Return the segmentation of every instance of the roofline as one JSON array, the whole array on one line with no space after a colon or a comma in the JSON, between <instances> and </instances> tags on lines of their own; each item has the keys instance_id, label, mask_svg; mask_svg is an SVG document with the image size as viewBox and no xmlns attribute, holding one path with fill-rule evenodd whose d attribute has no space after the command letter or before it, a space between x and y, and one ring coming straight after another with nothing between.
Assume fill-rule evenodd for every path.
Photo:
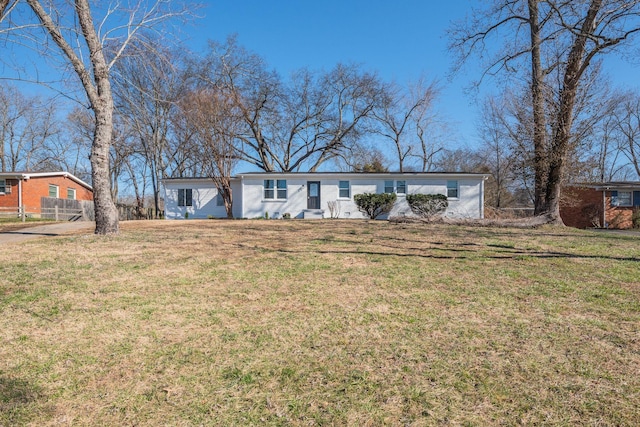
<instances>
[{"instance_id":1,"label":"roofline","mask_svg":"<svg viewBox=\"0 0 640 427\"><path fill-rule=\"evenodd\" d=\"M45 177L50 176L59 176L71 179L79 184L92 191L93 191L92 186L70 173L60 171L62 172L0 172L0 178L10 178L23 180L27 180L33 178Z\"/></svg>"},{"instance_id":2,"label":"roofline","mask_svg":"<svg viewBox=\"0 0 640 427\"><path fill-rule=\"evenodd\" d=\"M250 172L238 174L239 177L246 176L259 176L276 175L299 176L355 176L360 177L365 176L369 177L402 176L410 177L412 176L423 177L428 176L432 177L437 176L456 176L479 177L485 177L491 174L479 173L455 172Z\"/></svg>"},{"instance_id":3,"label":"roofline","mask_svg":"<svg viewBox=\"0 0 640 427\"><path fill-rule=\"evenodd\" d=\"M211 177L180 177L178 178L164 178L159 181L162 182L178 182L183 181L187 182L192 181L208 181L212 183L213 184L214 182ZM233 181L237 181L241 179L239 176L233 176L229 178Z\"/></svg>"},{"instance_id":4,"label":"roofline","mask_svg":"<svg viewBox=\"0 0 640 427\"><path fill-rule=\"evenodd\" d=\"M360 177L380 178L389 177L423 178L430 177L430 178L439 177L443 178L460 177L487 179L491 174L479 173L451 172L355 172L248 172L246 173L241 173L231 177L232 180L239 180L245 177L263 177L280 176L303 177L347 177L351 178ZM212 179L209 177L183 177L181 178L164 178L160 182L200 181Z\"/></svg>"},{"instance_id":5,"label":"roofline","mask_svg":"<svg viewBox=\"0 0 640 427\"><path fill-rule=\"evenodd\" d=\"M576 183L570 184L567 186L576 187L580 187L589 188L593 189L597 191L605 191L615 189L640 189L640 181L630 181L626 182L620 181L622 182L614 182L592 183Z\"/></svg>"}]
</instances>

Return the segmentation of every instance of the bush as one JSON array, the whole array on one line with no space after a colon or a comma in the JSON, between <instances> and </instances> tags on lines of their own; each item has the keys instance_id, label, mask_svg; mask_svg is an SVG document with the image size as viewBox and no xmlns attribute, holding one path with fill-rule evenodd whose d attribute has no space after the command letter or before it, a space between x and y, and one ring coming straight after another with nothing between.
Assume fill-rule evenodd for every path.
<instances>
[{"instance_id":1,"label":"bush","mask_svg":"<svg viewBox=\"0 0 640 427\"><path fill-rule=\"evenodd\" d=\"M446 196L442 194L407 194L406 199L413 213L424 218L430 218L444 212L448 206L448 201Z\"/></svg>"},{"instance_id":2,"label":"bush","mask_svg":"<svg viewBox=\"0 0 640 427\"><path fill-rule=\"evenodd\" d=\"M640 229L640 208L636 208L633 210L632 217L632 228L636 229Z\"/></svg>"},{"instance_id":3,"label":"bush","mask_svg":"<svg viewBox=\"0 0 640 427\"><path fill-rule=\"evenodd\" d=\"M601 220L603 216L602 209L602 204L588 204L581 209L581 212L584 217L588 219L592 227L598 228L602 228Z\"/></svg>"},{"instance_id":4,"label":"bush","mask_svg":"<svg viewBox=\"0 0 640 427\"><path fill-rule=\"evenodd\" d=\"M381 215L389 213L393 207L397 197L395 193L384 193L382 194L368 193L358 194L354 195L354 201L358 207L358 209L370 219L375 219Z\"/></svg>"}]
</instances>

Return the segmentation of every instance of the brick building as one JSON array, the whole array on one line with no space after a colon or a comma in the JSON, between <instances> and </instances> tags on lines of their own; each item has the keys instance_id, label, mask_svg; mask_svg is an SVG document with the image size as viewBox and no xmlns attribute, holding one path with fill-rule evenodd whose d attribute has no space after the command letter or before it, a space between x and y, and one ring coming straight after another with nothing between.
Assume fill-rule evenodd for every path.
<instances>
[{"instance_id":1,"label":"brick building","mask_svg":"<svg viewBox=\"0 0 640 427\"><path fill-rule=\"evenodd\" d=\"M560 212L563 220L566 225L579 228L608 228L623 229L634 228L632 219L634 212L640 210L640 182L608 182L606 183L582 184L575 184L564 189Z\"/></svg>"},{"instance_id":2,"label":"brick building","mask_svg":"<svg viewBox=\"0 0 640 427\"><path fill-rule=\"evenodd\" d=\"M40 216L42 209L42 198L49 198L75 200L93 200L93 194L92 187L70 173L64 172L0 172L0 214L18 212L21 207L27 215Z\"/></svg>"}]
</instances>

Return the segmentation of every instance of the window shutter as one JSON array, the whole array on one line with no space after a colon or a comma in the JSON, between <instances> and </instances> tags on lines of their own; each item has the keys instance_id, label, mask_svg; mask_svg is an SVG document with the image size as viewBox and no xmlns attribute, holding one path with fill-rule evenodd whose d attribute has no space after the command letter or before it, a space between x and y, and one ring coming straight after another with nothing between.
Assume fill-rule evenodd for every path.
<instances>
[{"instance_id":1,"label":"window shutter","mask_svg":"<svg viewBox=\"0 0 640 427\"><path fill-rule=\"evenodd\" d=\"M634 191L633 194L633 206L636 207L640 206L640 191Z\"/></svg>"},{"instance_id":2,"label":"window shutter","mask_svg":"<svg viewBox=\"0 0 640 427\"><path fill-rule=\"evenodd\" d=\"M618 191L614 190L612 191L611 192L611 206L614 207L618 206Z\"/></svg>"},{"instance_id":3,"label":"window shutter","mask_svg":"<svg viewBox=\"0 0 640 427\"><path fill-rule=\"evenodd\" d=\"M190 206L189 207L193 205L192 200L192 189L187 189L186 192L186 206Z\"/></svg>"}]
</instances>

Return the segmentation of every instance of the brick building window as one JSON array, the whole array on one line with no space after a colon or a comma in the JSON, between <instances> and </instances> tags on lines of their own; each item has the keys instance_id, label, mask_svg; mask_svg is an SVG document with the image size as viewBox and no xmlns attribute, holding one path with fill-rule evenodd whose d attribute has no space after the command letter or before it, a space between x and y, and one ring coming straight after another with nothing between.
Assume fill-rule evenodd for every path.
<instances>
[{"instance_id":1,"label":"brick building window","mask_svg":"<svg viewBox=\"0 0 640 427\"><path fill-rule=\"evenodd\" d=\"M49 185L49 197L52 198L58 198L59 196L59 187L56 185Z\"/></svg>"},{"instance_id":2,"label":"brick building window","mask_svg":"<svg viewBox=\"0 0 640 427\"><path fill-rule=\"evenodd\" d=\"M76 190L72 188L68 188L67 191L67 199L72 200L76 200Z\"/></svg>"},{"instance_id":3,"label":"brick building window","mask_svg":"<svg viewBox=\"0 0 640 427\"><path fill-rule=\"evenodd\" d=\"M633 205L632 201L633 199L633 191L611 191L611 205L615 207L629 207Z\"/></svg>"}]
</instances>

